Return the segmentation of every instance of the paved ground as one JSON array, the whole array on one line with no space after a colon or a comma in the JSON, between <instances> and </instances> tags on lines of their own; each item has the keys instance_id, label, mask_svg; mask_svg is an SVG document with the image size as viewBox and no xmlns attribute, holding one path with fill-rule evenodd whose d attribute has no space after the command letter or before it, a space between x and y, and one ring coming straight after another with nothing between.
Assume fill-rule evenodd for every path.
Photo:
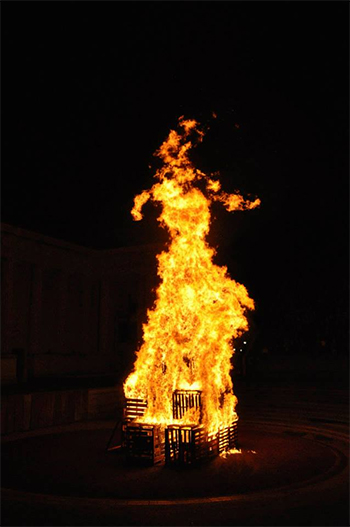
<instances>
[{"instance_id":1,"label":"paved ground","mask_svg":"<svg viewBox=\"0 0 350 527\"><path fill-rule=\"evenodd\" d=\"M349 524L348 505L348 400L346 391L289 386L250 387L239 386L238 390L240 398L239 439L242 453L224 459L218 458L202 467L183 471L162 467L128 467L120 453L106 453L104 449L113 426L112 422L88 423L13 436L3 445L2 474L3 497L2 502L2 525L268 525L320 525L344 526Z\"/></svg>"}]
</instances>

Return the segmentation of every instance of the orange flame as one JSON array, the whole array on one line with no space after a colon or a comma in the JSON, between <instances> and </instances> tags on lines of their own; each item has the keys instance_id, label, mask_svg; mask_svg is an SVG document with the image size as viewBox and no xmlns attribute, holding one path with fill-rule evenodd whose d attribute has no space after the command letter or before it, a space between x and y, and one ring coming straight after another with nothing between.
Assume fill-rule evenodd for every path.
<instances>
[{"instance_id":1,"label":"orange flame","mask_svg":"<svg viewBox=\"0 0 350 527\"><path fill-rule=\"evenodd\" d=\"M143 327L143 342L137 354L134 370L128 377L124 385L125 397L146 399L149 403L146 412L138 421L153 424L198 424L200 419L209 432L216 432L220 427L230 425L237 417L235 410L237 400L234 394L230 372L233 353L232 341L249 328L245 314L247 309L254 310L254 302L248 295L246 288L229 277L226 267L219 267L212 262L216 251L209 246L206 240L210 225L210 206L213 201L221 201L228 211L251 209L259 206L260 200L246 201L238 194L228 194L220 191L220 182L196 169L187 156L192 145L189 134L197 134L197 139L201 141L204 135L195 120L185 120L182 116L179 121L182 132L171 130L167 139L155 154L163 160L163 166L154 175L158 181L151 189L143 192L135 198L132 214L135 220L142 220L141 208L149 199L161 203L162 211L158 219L163 227L169 231L171 240L167 250L158 255L158 274L161 279L154 307L148 311L148 321ZM202 403L201 418L198 410L190 409L181 420L174 420L172 410L172 394L177 389L202 391ZM195 184L201 180L206 180L207 196Z\"/></svg>"}]
</instances>

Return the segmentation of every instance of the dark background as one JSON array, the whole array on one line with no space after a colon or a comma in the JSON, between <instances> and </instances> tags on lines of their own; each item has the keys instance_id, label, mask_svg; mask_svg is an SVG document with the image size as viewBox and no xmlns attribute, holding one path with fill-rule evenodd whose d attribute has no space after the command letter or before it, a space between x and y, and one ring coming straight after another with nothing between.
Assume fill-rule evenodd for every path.
<instances>
[{"instance_id":1,"label":"dark background","mask_svg":"<svg viewBox=\"0 0 350 527\"><path fill-rule=\"evenodd\" d=\"M258 210L230 214L219 206L212 207L215 218L208 241L218 249L217 263L227 264L232 277L246 285L258 308L254 317L260 344L285 353L346 354L348 345L348 27L348 2L109 2L17 3L4 5L5 22L2 31L3 89L2 221L92 248L109 248L165 241L167 235L158 228L154 206L146 205L144 222L133 223L130 213L134 196L152 185L153 154L182 114L209 126L204 142L193 152L196 165L204 171L220 171L223 189L260 197L262 204Z\"/></svg>"}]
</instances>

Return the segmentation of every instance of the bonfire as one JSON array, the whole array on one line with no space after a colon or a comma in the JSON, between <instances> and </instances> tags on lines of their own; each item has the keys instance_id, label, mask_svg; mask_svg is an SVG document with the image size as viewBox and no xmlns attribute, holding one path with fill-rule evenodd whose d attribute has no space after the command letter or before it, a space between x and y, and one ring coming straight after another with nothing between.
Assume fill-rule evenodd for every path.
<instances>
[{"instance_id":1,"label":"bonfire","mask_svg":"<svg viewBox=\"0 0 350 527\"><path fill-rule=\"evenodd\" d=\"M162 205L158 221L169 232L169 242L165 250L157 256L160 282L153 307L147 312L147 321L144 325L142 343L136 354L135 367L125 381L124 391L127 401L134 401L138 409L126 428L131 425L141 431L148 427L169 438L174 439L173 430L205 430L205 444L236 423L238 418L236 411L237 398L234 393L231 373L235 339L248 330L247 310L254 310L254 303L244 286L231 279L226 268L214 264L215 249L209 246L207 239L211 221L211 204L218 200L229 212L256 208L260 203L260 199L246 200L238 193L228 194L222 190L218 175L208 175L195 168L189 157L190 149L203 138L204 134L196 120L188 120L180 117L178 130L171 130L168 137L155 154L162 160L162 166L155 172L155 185L135 197L132 215L136 221L142 220L142 208L149 199ZM190 442L195 437L190 434Z\"/></svg>"}]
</instances>

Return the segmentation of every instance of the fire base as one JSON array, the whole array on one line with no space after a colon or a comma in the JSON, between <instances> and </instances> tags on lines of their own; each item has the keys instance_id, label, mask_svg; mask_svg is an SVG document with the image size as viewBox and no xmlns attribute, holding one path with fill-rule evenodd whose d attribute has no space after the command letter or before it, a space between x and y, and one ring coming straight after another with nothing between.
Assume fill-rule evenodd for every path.
<instances>
[{"instance_id":1,"label":"fire base","mask_svg":"<svg viewBox=\"0 0 350 527\"><path fill-rule=\"evenodd\" d=\"M237 420L213 434L209 434L202 424L196 426L176 425L169 425L164 429L157 425L139 423L135 421L143 415L147 407L147 401L136 399L127 399L124 412L123 435L123 447L128 460L152 465L160 463L181 466L193 465L221 454L223 452L237 447ZM200 392L185 393L184 391L175 391L173 399L174 416L182 417L187 409L200 407Z\"/></svg>"}]
</instances>

